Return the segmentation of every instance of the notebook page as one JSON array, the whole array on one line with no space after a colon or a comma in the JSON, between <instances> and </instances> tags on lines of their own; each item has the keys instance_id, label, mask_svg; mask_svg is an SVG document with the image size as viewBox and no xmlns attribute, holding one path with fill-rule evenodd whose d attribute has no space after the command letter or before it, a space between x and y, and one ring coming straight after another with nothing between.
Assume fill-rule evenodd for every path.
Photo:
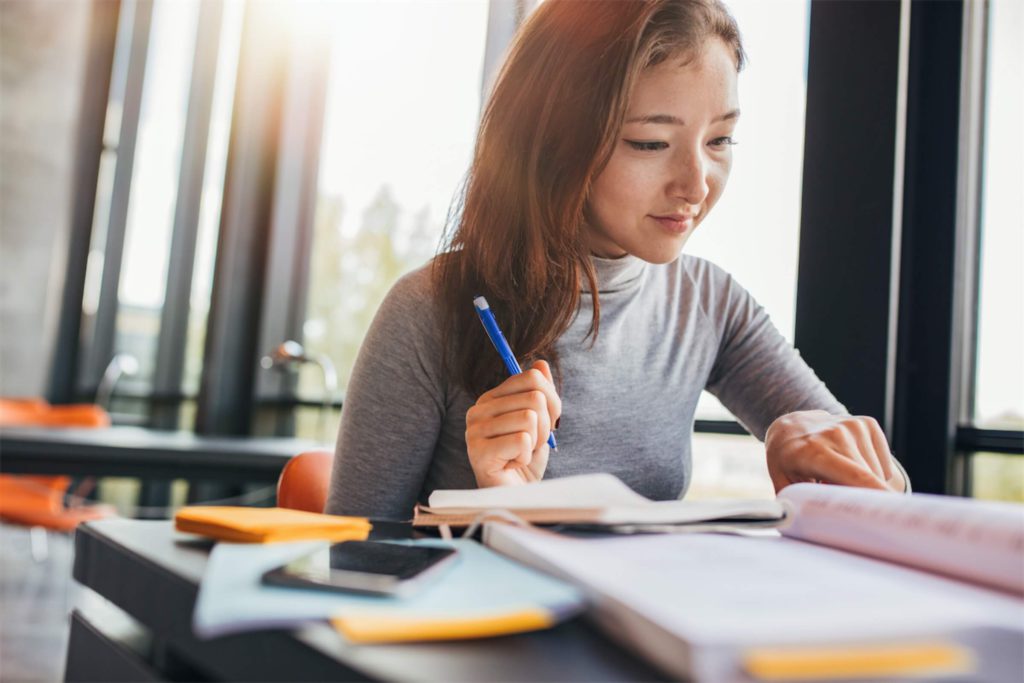
<instances>
[{"instance_id":1,"label":"notebook page","mask_svg":"<svg viewBox=\"0 0 1024 683\"><path fill-rule=\"evenodd\" d=\"M796 484L783 489L779 497L789 502L795 510L793 523L782 531L785 535L919 567L1024 595L1024 506L926 494L898 495L880 491L813 484Z\"/></svg>"},{"instance_id":2,"label":"notebook page","mask_svg":"<svg viewBox=\"0 0 1024 683\"><path fill-rule=\"evenodd\" d=\"M507 486L462 490L436 490L429 496L429 507L436 512L444 508L519 509L555 508L562 509L576 508L581 509L603 508L610 506L631 506L652 504L650 500L636 493L614 475L603 473L595 473L547 480L518 486Z\"/></svg>"},{"instance_id":3,"label":"notebook page","mask_svg":"<svg viewBox=\"0 0 1024 683\"><path fill-rule=\"evenodd\" d=\"M465 490L439 490L432 493L429 499L429 511L439 513L453 509L492 509L527 510L545 509L564 510L602 510L594 521L605 524L685 524L709 520L780 520L786 515L783 506L776 501L749 500L693 501L652 501L636 493L614 475L603 473L596 473L548 480L524 485Z\"/></svg>"},{"instance_id":4,"label":"notebook page","mask_svg":"<svg viewBox=\"0 0 1024 683\"><path fill-rule=\"evenodd\" d=\"M785 516L785 510L777 500L715 500L685 501L651 501L643 506L612 506L603 511L599 518L601 522L607 524L683 524L711 520L727 520L731 519L754 520L782 520Z\"/></svg>"}]
</instances>

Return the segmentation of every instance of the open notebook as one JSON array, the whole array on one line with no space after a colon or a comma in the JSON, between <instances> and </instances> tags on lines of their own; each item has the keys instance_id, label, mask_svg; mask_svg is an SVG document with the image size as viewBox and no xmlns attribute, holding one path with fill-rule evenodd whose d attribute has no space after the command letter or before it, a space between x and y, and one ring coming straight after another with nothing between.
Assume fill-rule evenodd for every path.
<instances>
[{"instance_id":1,"label":"open notebook","mask_svg":"<svg viewBox=\"0 0 1024 683\"><path fill-rule=\"evenodd\" d=\"M464 490L439 490L432 493L427 506L417 506L413 526L428 527L441 525L466 526L488 511L501 510L509 511L526 521L539 524L565 524L601 526L620 531L656 531L673 529L710 530L732 526L777 526L786 518L786 509L780 502L769 500L676 501L652 501L636 493L612 474L597 473L547 480L526 485Z\"/></svg>"},{"instance_id":2,"label":"open notebook","mask_svg":"<svg viewBox=\"0 0 1024 683\"><path fill-rule=\"evenodd\" d=\"M797 484L779 494L792 508L792 518L776 538L751 538L712 534L681 534L575 538L542 530L495 523L485 526L484 542L498 551L584 588L594 605L593 619L610 634L676 677L716 680L898 679L910 676L934 680L952 676L962 680L1020 680L1024 657L1024 507L914 493L910 496L836 486Z\"/></svg>"}]
</instances>

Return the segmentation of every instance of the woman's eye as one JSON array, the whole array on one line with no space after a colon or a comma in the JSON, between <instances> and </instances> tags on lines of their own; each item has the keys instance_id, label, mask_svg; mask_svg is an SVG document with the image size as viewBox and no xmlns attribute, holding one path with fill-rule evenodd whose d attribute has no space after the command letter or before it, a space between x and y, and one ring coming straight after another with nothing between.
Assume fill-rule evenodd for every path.
<instances>
[{"instance_id":1,"label":"woman's eye","mask_svg":"<svg viewBox=\"0 0 1024 683\"><path fill-rule=\"evenodd\" d=\"M729 146L737 144L736 140L729 136L718 137L714 139L709 143L713 146L718 147Z\"/></svg>"},{"instance_id":2,"label":"woman's eye","mask_svg":"<svg viewBox=\"0 0 1024 683\"><path fill-rule=\"evenodd\" d=\"M668 147L668 143L657 141L644 141L624 140L629 146L638 151L657 151L665 149Z\"/></svg>"}]
</instances>

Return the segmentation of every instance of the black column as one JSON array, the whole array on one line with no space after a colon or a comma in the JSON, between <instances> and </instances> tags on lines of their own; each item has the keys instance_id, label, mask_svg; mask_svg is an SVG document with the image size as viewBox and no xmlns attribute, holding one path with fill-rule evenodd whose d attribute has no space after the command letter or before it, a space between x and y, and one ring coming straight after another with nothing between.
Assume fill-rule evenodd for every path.
<instances>
[{"instance_id":1,"label":"black column","mask_svg":"<svg viewBox=\"0 0 1024 683\"><path fill-rule=\"evenodd\" d=\"M190 84L187 116L184 131L165 297L161 315L152 390L155 398L180 396L184 369L199 218L207 157L210 123L217 69L224 5L221 0L206 0L200 5ZM150 412L150 425L157 428L177 429L181 401L172 399L165 402L155 399Z\"/></svg>"},{"instance_id":2,"label":"black column","mask_svg":"<svg viewBox=\"0 0 1024 683\"><path fill-rule=\"evenodd\" d=\"M258 342L272 210L276 160L281 114L285 98L286 41L282 41L273 14L273 3L252 3L246 7L234 106L213 285L195 430L202 434L248 435L252 415L254 374L259 356Z\"/></svg>"},{"instance_id":3,"label":"black column","mask_svg":"<svg viewBox=\"0 0 1024 683\"><path fill-rule=\"evenodd\" d=\"M912 476L915 491L946 493L949 488L960 402L961 374L961 344L976 322L958 315L958 307L974 296L973 268L965 259L970 236L966 216L958 216L964 196L958 189L960 129L963 2L950 0L945 2L914 1L911 10L903 235L893 448ZM976 146L967 153L980 153Z\"/></svg>"},{"instance_id":4,"label":"black column","mask_svg":"<svg viewBox=\"0 0 1024 683\"><path fill-rule=\"evenodd\" d=\"M814 0L811 5L801 229L795 341L804 358L852 413L872 415L888 428L891 422L895 301L894 260L898 249L899 229L894 213L899 142L900 3L896 1Z\"/></svg>"}]
</instances>

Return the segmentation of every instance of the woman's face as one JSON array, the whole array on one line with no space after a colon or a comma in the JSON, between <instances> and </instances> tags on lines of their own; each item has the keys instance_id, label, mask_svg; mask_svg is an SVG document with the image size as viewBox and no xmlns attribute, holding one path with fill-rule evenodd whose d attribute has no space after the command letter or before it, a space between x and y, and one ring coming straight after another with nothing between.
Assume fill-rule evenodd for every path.
<instances>
[{"instance_id":1,"label":"woman's face","mask_svg":"<svg viewBox=\"0 0 1024 683\"><path fill-rule=\"evenodd\" d=\"M732 133L739 115L736 64L728 46L717 38L707 41L700 56L686 64L679 58L670 59L643 72L632 93L625 122L609 162L594 182L590 194L588 235L592 254L613 258L631 254L650 263L667 263L677 258L688 238L713 207L724 188L732 164Z\"/></svg>"}]
</instances>

